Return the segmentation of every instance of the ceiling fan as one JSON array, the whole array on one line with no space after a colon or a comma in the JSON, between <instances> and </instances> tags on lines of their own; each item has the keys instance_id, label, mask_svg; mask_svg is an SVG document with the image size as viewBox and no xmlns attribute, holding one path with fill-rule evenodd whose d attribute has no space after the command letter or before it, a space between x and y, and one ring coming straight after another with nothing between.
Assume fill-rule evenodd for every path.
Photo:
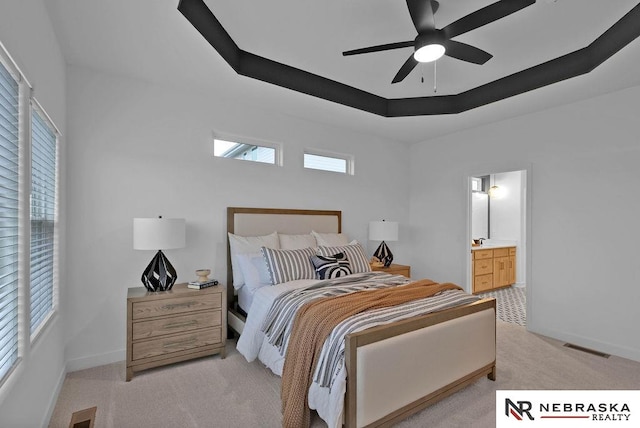
<instances>
[{"instance_id":1,"label":"ceiling fan","mask_svg":"<svg viewBox=\"0 0 640 428\"><path fill-rule=\"evenodd\" d=\"M435 29L434 15L439 7L439 2L435 0L406 0L410 15L418 34L414 40L373 46L343 52L343 56L347 56L389 50L408 47L414 47L414 52L402 66L393 79L392 83L400 82L414 69L419 62L432 62L445 55L464 61L481 65L491 59L492 55L482 49L450 39L507 16L535 3L535 0L502 0L487 6L461 18L441 29Z\"/></svg>"}]
</instances>

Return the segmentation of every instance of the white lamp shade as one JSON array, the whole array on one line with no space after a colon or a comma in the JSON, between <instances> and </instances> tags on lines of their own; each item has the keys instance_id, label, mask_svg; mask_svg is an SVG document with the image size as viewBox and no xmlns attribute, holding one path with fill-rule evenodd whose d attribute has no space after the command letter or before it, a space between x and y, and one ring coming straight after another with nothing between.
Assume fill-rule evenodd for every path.
<instances>
[{"instance_id":1,"label":"white lamp shade","mask_svg":"<svg viewBox=\"0 0 640 428\"><path fill-rule=\"evenodd\" d=\"M369 224L369 240L376 241L398 241L398 222L388 221L371 221Z\"/></svg>"},{"instance_id":2,"label":"white lamp shade","mask_svg":"<svg viewBox=\"0 0 640 428\"><path fill-rule=\"evenodd\" d=\"M186 235L186 223L185 219L151 218L134 218L133 227L133 248L137 250L160 250L181 248L185 247Z\"/></svg>"}]
</instances>

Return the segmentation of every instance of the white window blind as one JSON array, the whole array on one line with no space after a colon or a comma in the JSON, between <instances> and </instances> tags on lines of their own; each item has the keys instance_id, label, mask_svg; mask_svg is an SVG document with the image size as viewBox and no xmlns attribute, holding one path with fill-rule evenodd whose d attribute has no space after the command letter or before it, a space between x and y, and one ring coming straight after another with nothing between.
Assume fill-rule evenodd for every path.
<instances>
[{"instance_id":1,"label":"white window blind","mask_svg":"<svg viewBox=\"0 0 640 428\"><path fill-rule=\"evenodd\" d=\"M353 157L350 155L325 153L313 151L309 149L305 149L303 163L304 168L315 169L353 175Z\"/></svg>"},{"instance_id":2,"label":"white window blind","mask_svg":"<svg viewBox=\"0 0 640 428\"><path fill-rule=\"evenodd\" d=\"M12 368L18 357L18 215L19 145L19 84L0 62L0 380L4 377Z\"/></svg>"},{"instance_id":3,"label":"white window blind","mask_svg":"<svg viewBox=\"0 0 640 428\"><path fill-rule=\"evenodd\" d=\"M57 135L48 122L44 119L37 109L33 107L31 122L31 186L30 219L31 226L30 265L30 330L32 335L53 309L54 259L54 235L56 200L56 155Z\"/></svg>"}]
</instances>

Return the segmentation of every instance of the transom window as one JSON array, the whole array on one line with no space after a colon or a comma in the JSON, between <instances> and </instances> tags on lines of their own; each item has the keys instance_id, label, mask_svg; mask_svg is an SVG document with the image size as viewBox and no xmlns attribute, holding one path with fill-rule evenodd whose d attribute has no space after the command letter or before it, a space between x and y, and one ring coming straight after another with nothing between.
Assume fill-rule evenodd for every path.
<instances>
[{"instance_id":1,"label":"transom window","mask_svg":"<svg viewBox=\"0 0 640 428\"><path fill-rule=\"evenodd\" d=\"M304 153L304 168L320 170L341 173L351 175L353 175L353 157L350 155L325 152L308 149L306 149Z\"/></svg>"},{"instance_id":2,"label":"transom window","mask_svg":"<svg viewBox=\"0 0 640 428\"><path fill-rule=\"evenodd\" d=\"M245 160L271 164L277 164L279 148L266 145L261 145L249 143L224 140L220 139L214 139L214 156L219 157Z\"/></svg>"}]
</instances>

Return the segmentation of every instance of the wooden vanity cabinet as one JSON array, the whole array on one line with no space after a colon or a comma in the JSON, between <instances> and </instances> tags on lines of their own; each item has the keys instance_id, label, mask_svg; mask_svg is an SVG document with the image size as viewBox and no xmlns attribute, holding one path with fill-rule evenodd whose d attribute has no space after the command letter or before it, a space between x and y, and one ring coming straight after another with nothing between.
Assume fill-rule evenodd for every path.
<instances>
[{"instance_id":1,"label":"wooden vanity cabinet","mask_svg":"<svg viewBox=\"0 0 640 428\"><path fill-rule=\"evenodd\" d=\"M502 247L500 248L472 250L472 265L473 287L473 293L477 293L487 291L497 288L509 286L515 283L515 265L516 247Z\"/></svg>"},{"instance_id":2,"label":"wooden vanity cabinet","mask_svg":"<svg viewBox=\"0 0 640 428\"><path fill-rule=\"evenodd\" d=\"M516 248L514 247L510 247L509 250L509 263L508 272L509 284L515 284L516 282L516 263L515 265L516 257Z\"/></svg>"}]
</instances>

